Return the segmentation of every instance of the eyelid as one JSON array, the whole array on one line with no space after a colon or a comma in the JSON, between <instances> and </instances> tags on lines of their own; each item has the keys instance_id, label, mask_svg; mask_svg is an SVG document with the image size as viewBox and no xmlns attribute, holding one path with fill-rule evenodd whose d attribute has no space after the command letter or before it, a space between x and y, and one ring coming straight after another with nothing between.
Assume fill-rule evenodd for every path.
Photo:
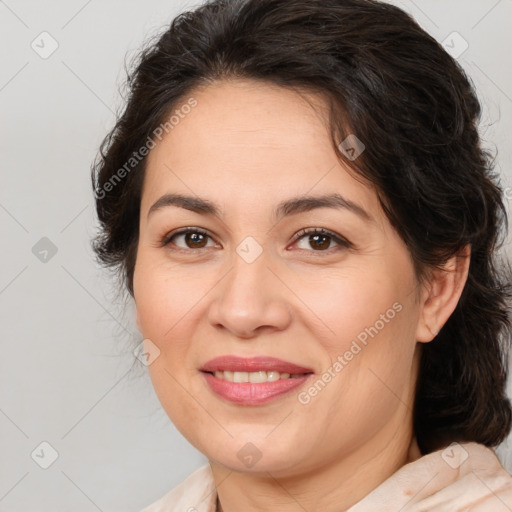
<instances>
[{"instance_id":1,"label":"eyelid","mask_svg":"<svg viewBox=\"0 0 512 512\"><path fill-rule=\"evenodd\" d=\"M353 244L344 237L334 232L324 228L311 227L299 230L292 238L292 244L309 235L322 235L330 237L335 242L339 248L353 248ZM167 234L161 239L160 246L165 247L170 244L172 238L190 233L199 233L214 241L214 239L205 228L190 226L189 227L181 228ZM297 249L300 251L311 253L318 255L326 254L330 254L336 247L321 251L317 251L304 249ZM201 251L207 248L188 248L176 247L171 250L186 252L192 252Z\"/></svg>"},{"instance_id":2,"label":"eyelid","mask_svg":"<svg viewBox=\"0 0 512 512\"><path fill-rule=\"evenodd\" d=\"M312 227L314 228L303 228L293 236L292 243L293 243L308 235L321 235L328 236L340 246L347 248L352 248L353 244L344 237L334 232L324 228ZM333 248L323 251L306 251L309 252L321 254L324 253L329 253Z\"/></svg>"}]
</instances>

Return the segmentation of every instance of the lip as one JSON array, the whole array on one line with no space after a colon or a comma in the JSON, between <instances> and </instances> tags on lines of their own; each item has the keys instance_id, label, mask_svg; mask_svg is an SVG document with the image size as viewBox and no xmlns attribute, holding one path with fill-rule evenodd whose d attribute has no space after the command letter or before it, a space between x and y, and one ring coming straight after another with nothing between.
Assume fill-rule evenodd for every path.
<instances>
[{"instance_id":1,"label":"lip","mask_svg":"<svg viewBox=\"0 0 512 512\"><path fill-rule=\"evenodd\" d=\"M251 372L260 371L276 371L280 373L300 374L305 373L313 373L312 369L303 367L274 357L262 356L246 358L235 356L227 355L214 358L203 365L199 370L204 372L227 371Z\"/></svg>"},{"instance_id":2,"label":"lip","mask_svg":"<svg viewBox=\"0 0 512 512\"><path fill-rule=\"evenodd\" d=\"M281 397L302 385L310 378L312 374L308 374L300 377L261 383L235 383L218 378L209 373L203 373L204 378L212 391L217 395L230 402L238 405L251 406L262 405Z\"/></svg>"},{"instance_id":3,"label":"lip","mask_svg":"<svg viewBox=\"0 0 512 512\"><path fill-rule=\"evenodd\" d=\"M312 370L292 363L271 357L264 356L248 358L233 356L220 356L205 363L200 369L210 389L218 396L234 404L250 406L262 405L279 398L304 384L313 374ZM276 371L280 373L299 374L306 374L299 377L278 380L273 382L253 383L246 382L242 383L236 383L215 377L214 371L224 371L253 372L258 370L265 371Z\"/></svg>"}]
</instances>

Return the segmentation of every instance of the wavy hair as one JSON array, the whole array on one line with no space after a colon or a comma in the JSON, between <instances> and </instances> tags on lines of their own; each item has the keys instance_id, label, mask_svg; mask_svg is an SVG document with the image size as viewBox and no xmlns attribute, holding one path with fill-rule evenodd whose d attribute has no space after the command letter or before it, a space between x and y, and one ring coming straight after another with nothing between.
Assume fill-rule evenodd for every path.
<instances>
[{"instance_id":1,"label":"wavy hair","mask_svg":"<svg viewBox=\"0 0 512 512\"><path fill-rule=\"evenodd\" d=\"M475 441L492 447L504 440L511 427L512 409L505 393L508 354L511 337L509 264L500 260L498 250L508 225L502 192L491 155L482 147L477 128L482 109L470 82L459 64L403 10L389 4L370 0L214 0L177 16L163 32L138 53L133 72L128 77L129 98L112 131L105 137L91 171L100 229L92 244L100 262L118 271L127 291L133 296L133 277L138 241L138 221L146 157L138 158L130 169L125 165L172 112L196 88L216 81L242 78L262 81L321 95L329 107L329 119L333 148L353 174L373 183L386 215L409 249L420 281L433 268L438 268L469 244L472 248L469 275L457 307L433 342L423 345L414 406L414 426L420 450L425 454L455 441ZM367 147L357 160L351 160L338 150L338 142L353 132Z\"/></svg>"}]
</instances>

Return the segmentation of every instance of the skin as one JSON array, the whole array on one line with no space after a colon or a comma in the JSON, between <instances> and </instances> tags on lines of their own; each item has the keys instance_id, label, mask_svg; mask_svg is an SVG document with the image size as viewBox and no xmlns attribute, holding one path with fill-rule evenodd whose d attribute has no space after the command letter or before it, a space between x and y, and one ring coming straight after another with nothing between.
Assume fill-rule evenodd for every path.
<instances>
[{"instance_id":1,"label":"skin","mask_svg":"<svg viewBox=\"0 0 512 512\"><path fill-rule=\"evenodd\" d=\"M387 220L373 187L354 178L339 160L330 142L324 105L321 98L262 83L241 80L220 82L192 91L197 104L149 153L141 203L140 233L134 277L134 291L139 329L161 352L148 369L163 409L183 435L209 459L217 485L220 504L224 512L275 510L278 503L280 511L321 510L325 512L347 510L406 463L420 457L412 430L412 410L420 343L430 342L455 308L467 276L469 251L447 263L445 271L434 271L427 283L418 283L408 249ZM315 374L305 385L263 406L234 405L216 396L207 385L199 368L211 358L229 354L245 357L269 355L312 369ZM397 303L401 308L307 405L299 402L298 393L307 389L350 348L352 341ZM364 209L370 221L347 209L321 208L276 219L271 215L277 203L298 196L336 193ZM203 198L219 205L220 218L169 205L147 214L151 206L167 192ZM347 248L329 237L316 243L307 235L296 241L293 236L304 228L324 228L351 242ZM199 245L181 234L164 246L165 236L185 227L201 227L210 235ZM251 264L239 255L235 249L250 235L263 251ZM262 458L249 469L236 454L248 443L252 443Z\"/></svg>"}]
</instances>

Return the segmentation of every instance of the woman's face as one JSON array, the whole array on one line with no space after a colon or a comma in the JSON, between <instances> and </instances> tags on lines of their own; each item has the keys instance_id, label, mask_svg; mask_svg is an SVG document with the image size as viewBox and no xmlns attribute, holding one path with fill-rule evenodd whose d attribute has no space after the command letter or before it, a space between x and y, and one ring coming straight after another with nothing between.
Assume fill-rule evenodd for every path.
<instances>
[{"instance_id":1,"label":"woman's face","mask_svg":"<svg viewBox=\"0 0 512 512\"><path fill-rule=\"evenodd\" d=\"M272 471L274 476L304 472L358 452L368 454L368 458L398 439L399 445L410 440L416 366L415 347L420 314L416 280L409 252L385 216L373 188L354 179L339 162L332 148L320 98L308 95L316 110L301 96L286 89L249 81L222 82L193 92L194 107L182 109L174 126L149 153L141 206L140 233L134 279L138 324L153 360L149 366L150 376L163 408L183 435L211 460L240 471ZM173 201L171 195L187 196L187 201ZM190 227L190 234L178 233Z\"/></svg>"}]
</instances>

